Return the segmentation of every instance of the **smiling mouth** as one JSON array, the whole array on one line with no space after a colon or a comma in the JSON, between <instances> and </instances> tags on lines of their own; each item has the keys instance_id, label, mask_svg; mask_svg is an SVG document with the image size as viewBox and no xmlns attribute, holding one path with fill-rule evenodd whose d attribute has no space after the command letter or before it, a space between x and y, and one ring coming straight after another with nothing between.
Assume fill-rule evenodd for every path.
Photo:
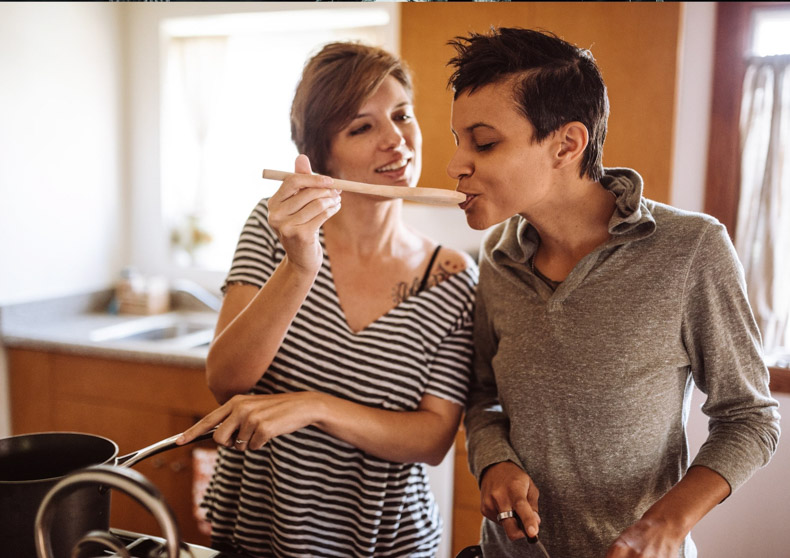
<instances>
[{"instance_id":1,"label":"smiling mouth","mask_svg":"<svg viewBox=\"0 0 790 558\"><path fill-rule=\"evenodd\" d=\"M383 173L397 171L403 169L410 162L410 158L403 158L399 160L381 167L374 171L378 173Z\"/></svg>"}]
</instances>

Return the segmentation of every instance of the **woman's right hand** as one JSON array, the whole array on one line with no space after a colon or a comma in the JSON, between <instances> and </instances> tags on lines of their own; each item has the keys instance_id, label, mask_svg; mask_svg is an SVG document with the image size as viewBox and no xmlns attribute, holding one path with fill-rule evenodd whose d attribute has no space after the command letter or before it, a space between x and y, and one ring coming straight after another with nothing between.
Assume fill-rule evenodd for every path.
<instances>
[{"instance_id":1,"label":"woman's right hand","mask_svg":"<svg viewBox=\"0 0 790 558\"><path fill-rule=\"evenodd\" d=\"M340 209L340 192L332 187L333 180L329 177L312 174L310 163L306 155L300 153L295 162L295 174L285 179L281 186L269 201L269 223L277 234L286 252L289 262L304 270L314 273L320 268L323 256L318 239L318 233L321 226Z\"/></svg>"},{"instance_id":2,"label":"woman's right hand","mask_svg":"<svg viewBox=\"0 0 790 558\"><path fill-rule=\"evenodd\" d=\"M537 537L540 523L540 518L538 514L538 504L539 492L529 475L513 462L505 461L490 466L485 470L481 482L481 512L488 519L502 526L510 540L515 540L526 537ZM502 512L507 512L513 510L519 519L511 518L498 521L496 516ZM518 520L523 524L523 530Z\"/></svg>"}]
</instances>

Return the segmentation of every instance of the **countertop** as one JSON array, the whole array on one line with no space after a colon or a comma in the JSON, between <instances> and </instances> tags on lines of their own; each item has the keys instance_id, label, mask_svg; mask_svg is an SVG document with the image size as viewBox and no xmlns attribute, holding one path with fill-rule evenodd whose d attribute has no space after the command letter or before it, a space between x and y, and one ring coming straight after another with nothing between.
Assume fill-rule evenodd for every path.
<instances>
[{"instance_id":1,"label":"countertop","mask_svg":"<svg viewBox=\"0 0 790 558\"><path fill-rule=\"evenodd\" d=\"M174 298L173 310L167 313L145 316L126 314L112 314L107 311L112 294L111 290L88 294L0 307L0 341L5 347L60 352L159 364L203 368L217 317L217 312L206 310L200 305ZM185 325L190 325L190 331L177 337L166 339L117 338L124 332L144 331L159 327Z\"/></svg>"}]
</instances>

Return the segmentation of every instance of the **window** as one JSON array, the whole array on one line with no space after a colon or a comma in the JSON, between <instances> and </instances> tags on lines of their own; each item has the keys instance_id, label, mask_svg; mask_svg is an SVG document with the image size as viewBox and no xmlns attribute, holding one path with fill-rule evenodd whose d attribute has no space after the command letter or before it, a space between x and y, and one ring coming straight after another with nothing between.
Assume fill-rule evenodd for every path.
<instances>
[{"instance_id":1,"label":"window","mask_svg":"<svg viewBox=\"0 0 790 558\"><path fill-rule=\"evenodd\" d=\"M256 203L276 190L278 183L262 180L262 168L291 170L297 153L290 139L289 111L293 92L306 59L322 45L335 40L357 40L380 46L397 53L393 7L364 5L357 8L331 10L301 10L237 14L164 21L162 31L165 52L162 85L161 180L163 221L171 236L172 256L179 265L219 271L228 270L242 224Z\"/></svg>"},{"instance_id":2,"label":"window","mask_svg":"<svg viewBox=\"0 0 790 558\"><path fill-rule=\"evenodd\" d=\"M790 216L790 170L786 163L790 148L790 40L790 10L767 9L753 11L749 47L743 55L749 55L743 79L740 115L740 186L735 243L738 254L744 266L750 301L761 331L766 352L770 355L790 351Z\"/></svg>"},{"instance_id":3,"label":"window","mask_svg":"<svg viewBox=\"0 0 790 558\"><path fill-rule=\"evenodd\" d=\"M766 8L755 10L752 15L751 36L749 55L756 57L761 57L790 54L790 16L790 8Z\"/></svg>"}]
</instances>

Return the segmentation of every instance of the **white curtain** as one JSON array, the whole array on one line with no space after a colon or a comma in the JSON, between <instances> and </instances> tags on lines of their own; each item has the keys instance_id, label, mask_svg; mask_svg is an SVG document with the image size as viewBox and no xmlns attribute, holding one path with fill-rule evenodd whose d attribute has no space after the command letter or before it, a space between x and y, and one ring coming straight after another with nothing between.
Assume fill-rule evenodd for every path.
<instances>
[{"instance_id":1,"label":"white curtain","mask_svg":"<svg viewBox=\"0 0 790 558\"><path fill-rule=\"evenodd\" d=\"M766 354L790 351L790 331L787 326L790 315L790 173L788 157L790 151L790 55L754 59L748 66L744 82L740 122L741 144L741 174L740 195L735 240L736 248L745 270L749 298L762 335Z\"/></svg>"},{"instance_id":2,"label":"white curtain","mask_svg":"<svg viewBox=\"0 0 790 558\"><path fill-rule=\"evenodd\" d=\"M199 215L204 209L207 185L206 180L206 143L212 118L214 114L224 73L225 55L227 47L227 37L222 36L202 37L172 38L171 54L178 62L182 75L184 101L188 110L199 151L197 161L199 169L195 200L195 210Z\"/></svg>"}]
</instances>

